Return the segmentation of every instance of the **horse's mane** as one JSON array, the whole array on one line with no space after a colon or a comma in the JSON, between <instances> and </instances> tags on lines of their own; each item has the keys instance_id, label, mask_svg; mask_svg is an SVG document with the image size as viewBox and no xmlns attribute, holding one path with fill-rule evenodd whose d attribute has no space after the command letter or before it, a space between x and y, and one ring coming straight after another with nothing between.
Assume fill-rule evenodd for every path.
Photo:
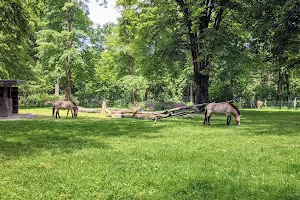
<instances>
[{"instance_id":1,"label":"horse's mane","mask_svg":"<svg viewBox=\"0 0 300 200\"><path fill-rule=\"evenodd\" d=\"M233 103L229 102L228 103L237 111L238 115L240 115L240 111L239 110Z\"/></svg>"},{"instance_id":2,"label":"horse's mane","mask_svg":"<svg viewBox=\"0 0 300 200\"><path fill-rule=\"evenodd\" d=\"M71 101L75 106L77 109L77 106L75 102L73 101Z\"/></svg>"}]
</instances>

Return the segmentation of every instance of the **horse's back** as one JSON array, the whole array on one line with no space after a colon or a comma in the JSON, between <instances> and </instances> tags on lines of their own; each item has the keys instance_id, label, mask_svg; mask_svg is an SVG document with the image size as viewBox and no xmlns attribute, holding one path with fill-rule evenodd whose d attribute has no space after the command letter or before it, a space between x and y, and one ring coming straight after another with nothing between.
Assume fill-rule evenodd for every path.
<instances>
[{"instance_id":1,"label":"horse's back","mask_svg":"<svg viewBox=\"0 0 300 200\"><path fill-rule=\"evenodd\" d=\"M219 114L223 114L229 112L230 112L230 108L231 108L230 104L226 102L222 102L218 103L209 103L207 106L208 113L209 112L211 112Z\"/></svg>"},{"instance_id":2,"label":"horse's back","mask_svg":"<svg viewBox=\"0 0 300 200\"><path fill-rule=\"evenodd\" d=\"M57 100L59 101L56 101L53 103L53 107L63 109L69 109L74 107L74 103L71 101L63 101Z\"/></svg>"}]
</instances>

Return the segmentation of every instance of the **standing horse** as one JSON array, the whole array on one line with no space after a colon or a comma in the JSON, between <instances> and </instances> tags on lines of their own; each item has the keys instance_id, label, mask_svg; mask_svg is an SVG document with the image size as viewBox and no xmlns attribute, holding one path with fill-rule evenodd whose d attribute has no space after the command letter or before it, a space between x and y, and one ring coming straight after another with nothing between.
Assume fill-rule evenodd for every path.
<instances>
[{"instance_id":1,"label":"standing horse","mask_svg":"<svg viewBox=\"0 0 300 200\"><path fill-rule=\"evenodd\" d=\"M229 115L233 114L235 117L235 118L237 125L240 125L240 112L237 107L230 103L225 102L222 102L218 103L209 103L205 108L205 116L204 125L208 124L209 126L210 124L210 116L213 114L211 113L224 114L227 116L227 125L229 125L231 120L231 116Z\"/></svg>"},{"instance_id":2,"label":"standing horse","mask_svg":"<svg viewBox=\"0 0 300 200\"><path fill-rule=\"evenodd\" d=\"M59 111L60 109L64 110L68 110L67 112L67 116L68 118L68 114L71 109L72 117L73 118L77 118L78 112L78 108L74 102L72 101L55 101L53 104L53 108L52 113L54 117L55 108L56 110L56 119L58 115L60 119ZM73 115L73 111L74 109L74 113Z\"/></svg>"}]
</instances>

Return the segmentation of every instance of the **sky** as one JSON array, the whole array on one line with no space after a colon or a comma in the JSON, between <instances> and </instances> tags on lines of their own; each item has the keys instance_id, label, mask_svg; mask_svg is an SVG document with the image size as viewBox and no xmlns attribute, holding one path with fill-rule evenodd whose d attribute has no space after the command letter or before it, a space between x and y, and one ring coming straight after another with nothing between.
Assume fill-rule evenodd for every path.
<instances>
[{"instance_id":1,"label":"sky","mask_svg":"<svg viewBox=\"0 0 300 200\"><path fill-rule=\"evenodd\" d=\"M97 2L96 4L96 0L91 0L89 4L89 10L90 14L89 16L92 21L97 24L102 25L108 22L116 22L117 17L121 16L120 15L118 11L114 8L116 0L108 0L108 4L106 9L104 6L99 6Z\"/></svg>"}]
</instances>

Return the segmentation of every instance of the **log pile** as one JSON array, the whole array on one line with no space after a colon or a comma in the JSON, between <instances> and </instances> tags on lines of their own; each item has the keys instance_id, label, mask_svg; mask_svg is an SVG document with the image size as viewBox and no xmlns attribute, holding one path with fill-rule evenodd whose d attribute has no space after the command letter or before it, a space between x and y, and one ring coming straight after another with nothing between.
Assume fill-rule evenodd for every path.
<instances>
[{"instance_id":1,"label":"log pile","mask_svg":"<svg viewBox=\"0 0 300 200\"><path fill-rule=\"evenodd\" d=\"M191 106L184 106L163 111L153 112L136 109L137 110L123 109L107 108L101 111L106 114L107 117L116 116L124 118L148 119L154 120L155 124L156 123L158 119L171 117L175 117L182 116L190 114L197 112L203 111L205 106L208 104L206 103L202 104L198 104Z\"/></svg>"}]
</instances>

